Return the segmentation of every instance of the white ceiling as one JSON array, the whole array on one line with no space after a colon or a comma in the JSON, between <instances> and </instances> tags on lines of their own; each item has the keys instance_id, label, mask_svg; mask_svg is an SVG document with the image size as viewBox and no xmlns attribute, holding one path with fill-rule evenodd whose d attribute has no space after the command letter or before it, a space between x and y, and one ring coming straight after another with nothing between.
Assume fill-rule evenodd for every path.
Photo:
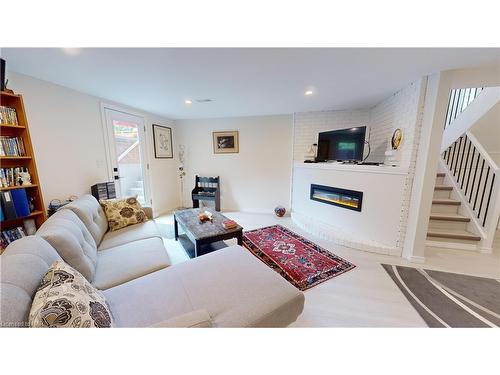
<instances>
[{"instance_id":1,"label":"white ceiling","mask_svg":"<svg viewBox=\"0 0 500 375\"><path fill-rule=\"evenodd\" d=\"M167 117L177 119L279 114L318 110L363 108L370 107L422 76L444 70L500 63L500 49L468 49L446 48L428 49L336 48L313 49L285 48L230 49L226 48L95 48L76 50L72 55L59 48L2 48L2 55L7 61L8 69ZM211 103L184 104L184 99L206 99L214 99ZM315 95L305 97L304 92L311 87Z\"/></svg>"}]
</instances>

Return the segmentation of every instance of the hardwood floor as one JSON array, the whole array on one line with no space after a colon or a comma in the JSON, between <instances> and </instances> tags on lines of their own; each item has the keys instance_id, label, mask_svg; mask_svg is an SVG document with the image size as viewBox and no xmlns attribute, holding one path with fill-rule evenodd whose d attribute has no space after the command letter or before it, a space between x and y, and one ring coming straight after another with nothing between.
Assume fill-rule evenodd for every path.
<instances>
[{"instance_id":1,"label":"hardwood floor","mask_svg":"<svg viewBox=\"0 0 500 375\"><path fill-rule=\"evenodd\" d=\"M238 212L224 212L224 215L238 222L246 231L274 224L280 224L313 241L319 245L357 265L355 269L325 282L305 291L306 300L303 314L290 327L426 327L425 323L399 290L382 267L381 263L412 266L500 279L500 231L498 231L493 254L481 254L465 251L431 248L426 249L426 260L424 264L415 264L400 258L375 254L335 245L310 235L294 225L290 217L278 218L271 214L254 214ZM188 257L178 243L172 239L165 239L165 244L173 263L187 261ZM169 214L156 219L157 223L173 225L173 215ZM236 243L234 241L227 241L228 246Z\"/></svg>"}]
</instances>

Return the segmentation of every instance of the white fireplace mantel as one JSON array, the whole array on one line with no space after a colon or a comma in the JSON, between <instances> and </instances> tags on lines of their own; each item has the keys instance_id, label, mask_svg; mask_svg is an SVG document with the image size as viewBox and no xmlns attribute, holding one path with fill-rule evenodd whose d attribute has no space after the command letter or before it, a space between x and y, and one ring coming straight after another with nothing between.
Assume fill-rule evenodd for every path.
<instances>
[{"instance_id":1,"label":"white fireplace mantel","mask_svg":"<svg viewBox=\"0 0 500 375\"><path fill-rule=\"evenodd\" d=\"M335 163L295 163L293 172L292 193L292 218L299 227L321 238L352 248L384 254L393 255L401 255L400 238L403 194L405 187L408 169L399 167L359 165L350 165ZM310 199L310 188L311 184L323 185L363 192L362 210L359 212L316 201Z\"/></svg>"}]
</instances>

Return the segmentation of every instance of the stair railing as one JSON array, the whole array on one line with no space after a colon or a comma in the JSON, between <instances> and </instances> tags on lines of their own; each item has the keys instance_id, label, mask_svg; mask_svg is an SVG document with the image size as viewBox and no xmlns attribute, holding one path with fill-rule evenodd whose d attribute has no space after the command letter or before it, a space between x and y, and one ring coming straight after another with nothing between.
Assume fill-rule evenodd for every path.
<instances>
[{"instance_id":1,"label":"stair railing","mask_svg":"<svg viewBox=\"0 0 500 375\"><path fill-rule=\"evenodd\" d=\"M492 206L496 197L493 193L497 190L498 180L498 167L474 136L469 131L453 143L442 155L445 162L458 187L459 187L482 227L485 227L489 215L492 211Z\"/></svg>"},{"instance_id":2,"label":"stair railing","mask_svg":"<svg viewBox=\"0 0 500 375\"><path fill-rule=\"evenodd\" d=\"M467 106L482 92L483 88L479 87L480 88L465 88L455 89L451 90L449 100L446 118L444 126L445 129L457 118L460 113L464 111Z\"/></svg>"}]
</instances>

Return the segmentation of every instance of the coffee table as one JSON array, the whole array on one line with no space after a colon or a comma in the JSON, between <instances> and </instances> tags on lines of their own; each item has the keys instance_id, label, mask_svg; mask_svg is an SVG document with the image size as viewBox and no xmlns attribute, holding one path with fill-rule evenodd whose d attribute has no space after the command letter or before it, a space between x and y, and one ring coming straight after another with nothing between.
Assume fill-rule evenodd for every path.
<instances>
[{"instance_id":1,"label":"coffee table","mask_svg":"<svg viewBox=\"0 0 500 375\"><path fill-rule=\"evenodd\" d=\"M226 229L222 226L222 222L229 219L215 210L195 208L193 209L180 210L174 212L174 226L175 240L179 239L178 229L179 224L189 239L194 245L194 257L198 256L201 246L207 244L233 238L236 238L238 245L242 245L242 232L243 228L239 225L232 229ZM198 214L205 211L212 213L214 221L201 223L198 218Z\"/></svg>"}]
</instances>

